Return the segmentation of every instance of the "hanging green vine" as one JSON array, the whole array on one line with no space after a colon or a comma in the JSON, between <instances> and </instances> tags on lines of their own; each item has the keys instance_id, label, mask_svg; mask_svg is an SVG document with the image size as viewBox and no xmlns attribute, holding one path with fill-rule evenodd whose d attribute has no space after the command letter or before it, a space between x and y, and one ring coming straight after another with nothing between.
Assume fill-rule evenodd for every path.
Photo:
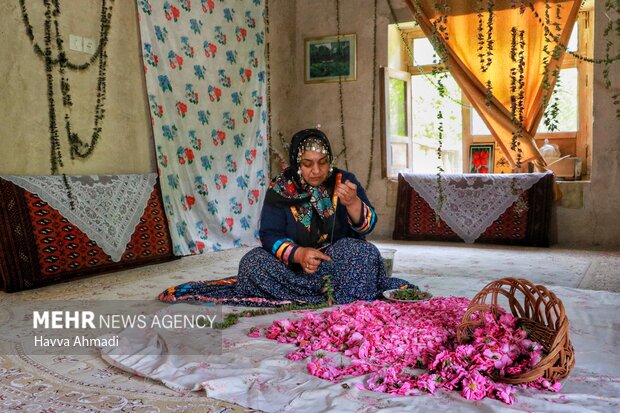
<instances>
[{"instance_id":1,"label":"hanging green vine","mask_svg":"<svg viewBox=\"0 0 620 413\"><path fill-rule=\"evenodd\" d=\"M608 40L606 44L606 59L609 63L607 63L604 72L605 85L608 89L611 88L611 82L609 78L609 67L612 58L610 56L611 49L613 45L610 43L609 38L614 30L616 38L620 38L620 0L606 0L605 7L606 15L611 16L613 11L617 17L615 20L610 19L605 29L605 33L607 36ZM616 117L620 120L620 93L617 93L612 96L613 103L616 107ZM620 53L615 57L620 59Z\"/></svg>"},{"instance_id":2,"label":"hanging green vine","mask_svg":"<svg viewBox=\"0 0 620 413\"><path fill-rule=\"evenodd\" d=\"M374 157L375 124L376 118L376 96L377 66L377 11L378 0L374 0L373 17L373 66L372 74L373 78L372 85L371 122L370 156L367 174L366 185L367 192L371 184L371 174L373 169Z\"/></svg>"},{"instance_id":3,"label":"hanging green vine","mask_svg":"<svg viewBox=\"0 0 620 413\"><path fill-rule=\"evenodd\" d=\"M518 30L514 25L511 29L511 43L510 56L511 60L515 65L510 69L511 83L511 120L514 126L512 133L511 148L516 154L516 168L520 170L521 166L522 156L521 139L524 135L524 91L525 83L524 79L525 59L525 49L524 30Z\"/></svg>"},{"instance_id":4,"label":"hanging green vine","mask_svg":"<svg viewBox=\"0 0 620 413\"><path fill-rule=\"evenodd\" d=\"M550 74L548 68L553 56L549 50L549 43L546 39L543 43L543 53L542 64L544 68L543 74L542 85L544 93L543 94L543 107L547 106L551 93L551 87ZM551 116L547 111L543 111L544 123L549 131L555 131L557 128L557 120ZM544 30L547 31L550 20L550 13L549 15L550 6L548 0L545 0L545 24ZM557 50L557 45L554 49L553 57L556 55L555 50Z\"/></svg>"},{"instance_id":5,"label":"hanging green vine","mask_svg":"<svg viewBox=\"0 0 620 413\"><path fill-rule=\"evenodd\" d=\"M231 313L226 315L221 323L214 323L214 329L225 329L238 323L239 319L243 318L267 315L290 311L311 310L326 308L330 307L334 304L333 287L331 283L331 277L327 275L323 277L324 282L322 291L325 295L325 301L321 303L313 305L305 305L289 304L274 308L246 310L236 313ZM251 332L255 331L255 326L249 331ZM206 325L205 321L202 325Z\"/></svg>"},{"instance_id":6,"label":"hanging green vine","mask_svg":"<svg viewBox=\"0 0 620 413\"><path fill-rule=\"evenodd\" d=\"M615 25L616 36L620 37L620 18L613 20L610 18L605 27L604 32L604 38L606 39L605 48L605 59L603 72L604 84L608 90L611 86L611 81L609 77L610 69L610 65L612 60L611 55L611 51L614 43L611 39L611 34L613 33ZM605 5L605 11L609 16L611 11L615 9L616 13L620 12L620 0L606 0ZM614 3L616 3L614 8Z\"/></svg>"},{"instance_id":7,"label":"hanging green vine","mask_svg":"<svg viewBox=\"0 0 620 413\"><path fill-rule=\"evenodd\" d=\"M74 211L75 205L75 204L71 186L65 173L63 173L62 176L63 183L66 190L70 205L70 209Z\"/></svg>"},{"instance_id":8,"label":"hanging green vine","mask_svg":"<svg viewBox=\"0 0 620 413\"><path fill-rule=\"evenodd\" d=\"M411 48L405 36L404 32L399 23L394 9L392 5L391 0L387 0L388 5L390 10L391 16L397 28L402 43L406 50L409 61L414 63L420 74L422 76L431 84L437 89L438 85L433 74L430 74L415 64L415 60ZM464 104L462 100L451 95L447 93L446 97L459 105L471 108L471 106Z\"/></svg>"},{"instance_id":9,"label":"hanging green vine","mask_svg":"<svg viewBox=\"0 0 620 413\"><path fill-rule=\"evenodd\" d=\"M614 56L609 56L602 59L595 59L584 56L575 51L568 50L568 45L561 41L559 34L554 34L550 27L550 25L557 27L559 23L555 22L551 24L547 24L537 11L536 11L532 2L528 0L528 6L543 29L546 40L553 43L560 48L560 50L572 56L581 61L597 64L611 64L620 60L620 53ZM612 27L615 26L617 31L616 35L620 38L620 33L619 29L620 19L612 20ZM615 11L620 11L620 2L617 0L607 0L606 6L611 1L617 2ZM605 35L606 40L610 40L609 35ZM609 10L613 10L613 6L611 6ZM559 7L557 10L561 10Z\"/></svg>"},{"instance_id":10,"label":"hanging green vine","mask_svg":"<svg viewBox=\"0 0 620 413\"><path fill-rule=\"evenodd\" d=\"M554 49L552 53L552 58L557 60L562 52L566 53L581 61L593 64L600 64L604 65L603 74L603 84L607 89L611 89L610 70L610 65L620 60L620 52L612 56L611 51L615 43L613 37L620 39L620 17L608 20L603 33L603 37L605 40L605 57L601 59L592 58L582 55L575 51L568 50L568 45L560 40L560 34L561 30L557 21L552 21L549 15L549 11L548 0L545 0L545 14L544 19L535 9L532 1L528 1L528 6L543 29L545 41L554 44ZM608 16L615 12L616 15L620 15L620 0L605 0L605 11ZM620 118L620 104L617 98L620 94L617 94L611 97L613 104L618 106L615 117ZM561 17L561 8L558 2L555 10L556 20ZM546 85L550 85L548 76L546 72L547 77L543 80ZM545 123L550 122L546 119ZM547 95L544 99L548 99ZM551 28L555 29L556 33Z\"/></svg>"},{"instance_id":11,"label":"hanging green vine","mask_svg":"<svg viewBox=\"0 0 620 413\"><path fill-rule=\"evenodd\" d=\"M477 29L478 47L477 51L480 63L481 72L486 72L492 64L493 60L494 40L493 42L494 19L494 14L495 2L492 0L486 0L487 23L486 26L486 39L484 35L483 16L484 9L483 4L484 0L477 0L477 9L478 25Z\"/></svg>"},{"instance_id":12,"label":"hanging green vine","mask_svg":"<svg viewBox=\"0 0 620 413\"><path fill-rule=\"evenodd\" d=\"M344 108L343 97L343 87L342 76L340 76L338 80L339 103L340 113L340 125L341 139L343 147L339 154L334 158L338 159L342 156L344 160L345 168L347 171L348 169L347 148L345 134ZM340 41L341 31L340 22L341 24L340 11L340 0L335 0L336 13L337 29L337 33L338 41Z\"/></svg>"},{"instance_id":13,"label":"hanging green vine","mask_svg":"<svg viewBox=\"0 0 620 413\"><path fill-rule=\"evenodd\" d=\"M265 0L265 9L264 16L266 40L265 43L265 53L266 75L267 82L266 86L267 125L267 136L266 138L268 147L272 148L272 124L271 101L271 52L270 47L271 41L270 30L269 7L269 0Z\"/></svg>"},{"instance_id":14,"label":"hanging green vine","mask_svg":"<svg viewBox=\"0 0 620 413\"><path fill-rule=\"evenodd\" d=\"M112 7L107 5L107 0L102 0L100 16L100 23L99 43L95 53L86 63L77 64L69 60L65 51L58 20L61 14L59 0L43 0L45 10L44 31L44 49L35 41L33 29L31 25L25 0L20 0L20 7L27 36L30 40L36 55L43 58L46 72L50 137L50 166L52 175L59 174L59 169L64 166L60 144L57 120L57 112L54 89L54 66L58 65L58 70L60 77L60 87L63 105L67 110L64 117L71 158L86 158L93 153L101 135L101 126L105 113L104 106L106 95L106 73L107 57L106 48L110 26ZM86 70L99 59L97 86L97 98L95 107L93 132L89 142L83 141L78 134L72 131L70 112L73 105L69 80L67 76L67 69L78 71ZM53 57L52 44L56 44L57 56ZM65 186L68 186L68 181L64 178ZM69 195L71 188L66 188Z\"/></svg>"},{"instance_id":15,"label":"hanging green vine","mask_svg":"<svg viewBox=\"0 0 620 413\"><path fill-rule=\"evenodd\" d=\"M440 99L444 99L447 95L447 89L444 83L448 76L447 68L448 60L448 53L445 44L449 39L447 28L448 22L448 6L446 1L436 2L436 11L444 13L433 22L431 40L443 67L441 71L436 65L433 69L433 74L437 79L437 89ZM440 214L443 209L445 201L445 193L442 181L442 175L445 171L443 167L443 149L444 119L442 110L438 109L436 117L438 122L437 131L437 139L438 145L436 149L436 153L438 161L436 177L437 187L437 208L435 215L435 219L438 226L440 222Z\"/></svg>"},{"instance_id":16,"label":"hanging green vine","mask_svg":"<svg viewBox=\"0 0 620 413\"><path fill-rule=\"evenodd\" d=\"M100 30L100 41L104 43L98 48L99 52L99 62L97 84L97 92L92 134L89 142L83 141L76 132L73 132L71 126L70 113L65 113L65 124L70 145L70 154L72 159L79 158L87 158L93 153L100 138L102 129L101 125L103 121L105 112L104 105L106 97L106 79L107 57L106 47L107 43L107 33L109 33L111 14L106 4L106 0L102 0L100 16L101 21ZM67 94L69 103L72 99ZM61 56L63 53L63 49L59 50Z\"/></svg>"},{"instance_id":17,"label":"hanging green vine","mask_svg":"<svg viewBox=\"0 0 620 413\"><path fill-rule=\"evenodd\" d=\"M51 30L52 8L51 0L44 0L45 13L44 32L44 40L45 44L44 57L45 69L47 84L48 108L50 136L50 164L52 174L57 174L59 169L63 166L62 154L60 148L60 144L58 128L56 121L56 110L53 87L54 83L53 71Z\"/></svg>"},{"instance_id":18,"label":"hanging green vine","mask_svg":"<svg viewBox=\"0 0 620 413\"><path fill-rule=\"evenodd\" d=\"M325 294L326 298L325 305L329 306L333 305L334 301L334 297L333 295L334 291L330 275L325 275L323 278L324 282L324 285L322 291Z\"/></svg>"},{"instance_id":19,"label":"hanging green vine","mask_svg":"<svg viewBox=\"0 0 620 413\"><path fill-rule=\"evenodd\" d=\"M484 9L483 4L483 0L478 0L477 7L477 12L478 24L477 28L478 48L477 50L479 59L481 72L486 73L493 62L493 57L494 43L493 39L494 21L494 6L495 4L493 0L487 0L486 6L486 10L488 14L487 19L487 28L486 39L484 35L483 14ZM490 79L487 79L485 83L485 106L491 106L493 95L492 83Z\"/></svg>"},{"instance_id":20,"label":"hanging green vine","mask_svg":"<svg viewBox=\"0 0 620 413\"><path fill-rule=\"evenodd\" d=\"M19 0L22 14L22 19L25 26L27 35L33 45L33 51L43 59L45 59L46 55L45 51L39 44L35 42L33 29L30 23L29 17L25 3L25 0ZM103 43L100 40L98 46L94 53L87 62L79 64L73 62L67 59L66 62L66 66L72 70L76 70L78 71L85 70L97 60ZM58 64L60 57L55 59L51 59L51 63L54 65ZM107 31L105 35L107 38ZM45 0L44 1L45 6Z\"/></svg>"}]
</instances>

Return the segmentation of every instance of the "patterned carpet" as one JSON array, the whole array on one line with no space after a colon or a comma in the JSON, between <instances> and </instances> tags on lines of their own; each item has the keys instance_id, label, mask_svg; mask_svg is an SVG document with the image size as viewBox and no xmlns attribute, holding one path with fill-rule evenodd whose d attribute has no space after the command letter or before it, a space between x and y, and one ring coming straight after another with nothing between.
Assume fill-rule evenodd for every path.
<instances>
[{"instance_id":1,"label":"patterned carpet","mask_svg":"<svg viewBox=\"0 0 620 413\"><path fill-rule=\"evenodd\" d=\"M102 361L94 349L91 354L72 356L26 355L17 340L8 340L5 334L28 320L14 320L12 311L1 311L0 316L0 331L5 333L0 339L0 412L22 411L27 412L231 412L252 411L240 406L205 397L202 393L178 393L162 385L111 367ZM525 277L536 283L593 289L620 291L620 251L589 251L470 245L449 243L391 242L377 242L379 246L397 249L394 264L394 275L407 275L415 282L415 275L472 277L478 279L499 278L507 276ZM34 290L10 294L0 293L0 302L6 304L54 300L153 300L159 292L168 286L190 280L219 278L234 275L240 258L249 249L245 248L185 258L162 264L84 279Z\"/></svg>"}]
</instances>

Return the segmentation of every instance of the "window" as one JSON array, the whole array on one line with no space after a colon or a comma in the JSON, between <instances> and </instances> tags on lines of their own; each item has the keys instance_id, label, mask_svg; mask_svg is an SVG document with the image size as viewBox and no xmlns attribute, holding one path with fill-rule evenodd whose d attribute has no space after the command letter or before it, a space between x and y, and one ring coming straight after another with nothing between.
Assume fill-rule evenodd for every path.
<instances>
[{"instance_id":1,"label":"window","mask_svg":"<svg viewBox=\"0 0 620 413\"><path fill-rule=\"evenodd\" d=\"M392 35L388 36L390 44L388 58L390 65L399 69L388 68L383 70L384 118L385 142L384 171L388 177L394 177L401 171L420 173L436 173L438 164L448 173L462 173L468 162L468 147L473 143L493 142L493 138L479 115L470 105L453 78L448 74L443 82L447 91L446 97L440 97L436 87L437 79L431 74L442 69L435 64L435 54L430 42L414 24L408 24L403 33L407 46L394 26L390 28ZM563 155L569 154L584 159L583 169L587 180L591 168L592 66L566 53L562 63L559 82L554 91L559 104L556 130L552 131L541 121L535 137L538 147L542 146L546 137L550 142L558 145ZM567 48L585 56L592 56L593 12L581 11ZM495 172L510 172L510 166L496 144ZM441 158L438 157L438 112L442 110L443 132ZM550 103L546 110L552 109Z\"/></svg>"}]
</instances>

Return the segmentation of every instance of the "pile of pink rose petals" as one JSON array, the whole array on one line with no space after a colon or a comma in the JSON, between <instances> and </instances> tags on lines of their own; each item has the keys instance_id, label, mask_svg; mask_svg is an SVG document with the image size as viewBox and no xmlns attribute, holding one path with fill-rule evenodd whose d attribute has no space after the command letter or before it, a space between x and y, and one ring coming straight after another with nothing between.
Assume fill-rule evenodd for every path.
<instances>
[{"instance_id":1,"label":"pile of pink rose petals","mask_svg":"<svg viewBox=\"0 0 620 413\"><path fill-rule=\"evenodd\" d=\"M439 389L458 390L465 399L479 400L489 396L509 404L514 402L515 387L493 381L490 376L516 375L534 367L543 356L542 346L528 339L526 332L517 327L517 319L510 314L503 313L498 319L487 313L484 324L473 332L473 341L467 344L459 344L456 339L456 329L460 323L469 303L469 299L457 297L438 297L430 300L411 303L377 301L369 302L359 301L324 312L305 312L302 318L297 320L286 319L274 321L264 335L279 342L296 344L299 348L286 356L292 360L310 359L307 366L309 374L337 383L348 376L369 375L362 389L399 395L416 395L422 391L432 393ZM524 386L555 391L560 389L560 382L551 383L541 378ZM351 361L339 364L319 351L339 352ZM417 376L412 369L423 369L428 371ZM250 335L256 337L261 333L253 328Z\"/></svg>"}]
</instances>

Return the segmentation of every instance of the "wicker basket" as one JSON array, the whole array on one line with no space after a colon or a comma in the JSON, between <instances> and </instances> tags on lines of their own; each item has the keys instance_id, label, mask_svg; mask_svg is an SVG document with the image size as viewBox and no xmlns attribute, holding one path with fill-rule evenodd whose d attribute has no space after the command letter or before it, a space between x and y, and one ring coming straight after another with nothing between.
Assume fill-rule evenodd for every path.
<instances>
[{"instance_id":1,"label":"wicker basket","mask_svg":"<svg viewBox=\"0 0 620 413\"><path fill-rule=\"evenodd\" d=\"M575 363L574 352L569 336L569 324L562 302L553 293L543 286L533 284L526 279L505 278L488 283L471 301L461 323L457 329L457 338L459 342L464 343L470 341L473 330L481 324L485 313L492 312L495 316L499 315L498 307L502 306L520 320L520 324L527 332L530 339L541 344L544 349L543 359L532 369L519 375L502 377L494 376L494 380L512 384L526 383L542 377L548 380L562 380L568 376ZM500 300L503 295L508 303L507 308Z\"/></svg>"}]
</instances>

